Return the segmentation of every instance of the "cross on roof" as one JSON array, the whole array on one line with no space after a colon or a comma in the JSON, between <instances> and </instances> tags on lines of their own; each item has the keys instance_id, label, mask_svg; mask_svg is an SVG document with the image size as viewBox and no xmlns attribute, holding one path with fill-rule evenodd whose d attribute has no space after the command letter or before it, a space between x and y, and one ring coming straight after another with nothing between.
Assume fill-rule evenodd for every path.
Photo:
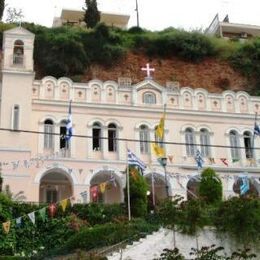
<instances>
[{"instance_id":1,"label":"cross on roof","mask_svg":"<svg viewBox=\"0 0 260 260\"><path fill-rule=\"evenodd\" d=\"M150 64L148 63L147 63L145 68L141 68L142 71L146 71L147 73L147 78L152 78L150 74L150 72L154 72L156 70L154 68L150 68Z\"/></svg>"}]
</instances>

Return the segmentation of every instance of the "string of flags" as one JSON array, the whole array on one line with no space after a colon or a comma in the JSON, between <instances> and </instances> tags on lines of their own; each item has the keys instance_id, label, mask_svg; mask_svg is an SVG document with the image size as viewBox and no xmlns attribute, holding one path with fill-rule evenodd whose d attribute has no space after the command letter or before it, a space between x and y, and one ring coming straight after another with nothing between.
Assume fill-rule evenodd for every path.
<instances>
[{"instance_id":1,"label":"string of flags","mask_svg":"<svg viewBox=\"0 0 260 260\"><path fill-rule=\"evenodd\" d=\"M67 198L55 203L52 203L47 206L40 209L36 211L31 212L27 214L16 218L17 219L7 220L6 222L2 223L3 230L5 234L8 234L10 231L11 226L12 222L14 222L16 227L19 228L22 226L23 220L25 218L29 218L29 219L32 223L34 226L36 223L36 212L44 223L47 219L47 210L48 208L49 215L52 219L53 218L57 211L58 204L59 205L60 205L62 209L62 210L64 213L70 201L70 205L73 206L75 198L72 196L68 198Z\"/></svg>"}]
</instances>

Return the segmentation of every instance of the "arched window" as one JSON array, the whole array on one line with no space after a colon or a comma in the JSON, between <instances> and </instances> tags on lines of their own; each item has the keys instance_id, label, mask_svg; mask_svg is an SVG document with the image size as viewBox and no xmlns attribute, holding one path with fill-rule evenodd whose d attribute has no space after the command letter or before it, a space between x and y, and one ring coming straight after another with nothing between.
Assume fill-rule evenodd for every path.
<instances>
[{"instance_id":1,"label":"arched window","mask_svg":"<svg viewBox=\"0 0 260 260\"><path fill-rule=\"evenodd\" d=\"M67 130L66 125L67 124L66 120L62 120L60 124L60 149L68 149L69 143L66 139Z\"/></svg>"},{"instance_id":2,"label":"arched window","mask_svg":"<svg viewBox=\"0 0 260 260\"><path fill-rule=\"evenodd\" d=\"M101 149L101 127L100 123L96 122L93 124L92 133L92 146L94 151L100 151Z\"/></svg>"},{"instance_id":3,"label":"arched window","mask_svg":"<svg viewBox=\"0 0 260 260\"><path fill-rule=\"evenodd\" d=\"M20 110L19 105L14 105L13 110L13 130L18 130L19 128L19 118Z\"/></svg>"},{"instance_id":4,"label":"arched window","mask_svg":"<svg viewBox=\"0 0 260 260\"><path fill-rule=\"evenodd\" d=\"M253 150L252 139L252 135L249 131L245 131L247 132L244 132L243 138L244 140L245 154L247 159L253 158Z\"/></svg>"},{"instance_id":5,"label":"arched window","mask_svg":"<svg viewBox=\"0 0 260 260\"><path fill-rule=\"evenodd\" d=\"M154 93L150 92L147 92L143 94L143 103L148 104L156 104L156 95Z\"/></svg>"},{"instance_id":6,"label":"arched window","mask_svg":"<svg viewBox=\"0 0 260 260\"><path fill-rule=\"evenodd\" d=\"M117 135L117 128L115 124L112 123L108 125L108 151L111 152L116 152L117 150L117 139L116 141Z\"/></svg>"},{"instance_id":7,"label":"arched window","mask_svg":"<svg viewBox=\"0 0 260 260\"><path fill-rule=\"evenodd\" d=\"M210 155L210 138L209 133L207 129L201 129L200 132L200 141L201 155L204 157L210 157L211 153Z\"/></svg>"},{"instance_id":8,"label":"arched window","mask_svg":"<svg viewBox=\"0 0 260 260\"><path fill-rule=\"evenodd\" d=\"M54 133L53 121L49 119L48 119L44 121L44 148L47 149L53 149L54 145L54 137L53 133Z\"/></svg>"},{"instance_id":9,"label":"arched window","mask_svg":"<svg viewBox=\"0 0 260 260\"><path fill-rule=\"evenodd\" d=\"M189 128L188 127L185 131L185 138L186 148L186 152L187 156L194 156L195 154L196 146L195 141L195 137L193 129Z\"/></svg>"},{"instance_id":10,"label":"arched window","mask_svg":"<svg viewBox=\"0 0 260 260\"><path fill-rule=\"evenodd\" d=\"M237 132L232 130L231 132L230 130L229 136L230 140L231 152L231 156L233 160L239 160L240 158L240 152L238 146L239 148L239 137Z\"/></svg>"},{"instance_id":11,"label":"arched window","mask_svg":"<svg viewBox=\"0 0 260 260\"><path fill-rule=\"evenodd\" d=\"M16 40L14 44L13 55L13 64L17 65L21 65L23 64L24 52L24 45L23 41L19 40Z\"/></svg>"},{"instance_id":12,"label":"arched window","mask_svg":"<svg viewBox=\"0 0 260 260\"><path fill-rule=\"evenodd\" d=\"M147 126L145 125L141 125L139 129L140 143L140 152L143 154L147 154L149 153L149 149L150 145L148 141L149 141L149 130Z\"/></svg>"}]
</instances>

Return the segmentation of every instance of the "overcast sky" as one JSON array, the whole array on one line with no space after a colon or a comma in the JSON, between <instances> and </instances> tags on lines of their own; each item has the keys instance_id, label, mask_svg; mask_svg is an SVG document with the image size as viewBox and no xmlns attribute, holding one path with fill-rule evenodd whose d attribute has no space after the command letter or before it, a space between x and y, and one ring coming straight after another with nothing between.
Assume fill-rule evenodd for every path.
<instances>
[{"instance_id":1,"label":"overcast sky","mask_svg":"<svg viewBox=\"0 0 260 260\"><path fill-rule=\"evenodd\" d=\"M182 28L187 30L194 29L205 29L210 24L216 13L219 13L220 19L223 19L226 14L229 14L230 22L258 25L260 26L260 0L171 0L138 0L140 26L150 30L161 30L171 26L177 28ZM7 7L14 7L22 10L24 15L24 21L32 22L46 26L51 27L54 16L60 16L61 8L72 9L81 9L85 4L85 0L5 0ZM136 0L97 0L99 10L105 12L126 14L130 15L129 27L136 25L136 11L135 13Z\"/></svg>"}]
</instances>

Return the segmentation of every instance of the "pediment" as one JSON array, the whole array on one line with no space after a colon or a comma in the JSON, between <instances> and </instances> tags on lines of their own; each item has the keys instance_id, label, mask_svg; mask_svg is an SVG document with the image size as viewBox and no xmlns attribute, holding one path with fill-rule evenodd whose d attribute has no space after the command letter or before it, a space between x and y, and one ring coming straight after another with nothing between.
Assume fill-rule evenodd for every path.
<instances>
[{"instance_id":1,"label":"pediment","mask_svg":"<svg viewBox=\"0 0 260 260\"><path fill-rule=\"evenodd\" d=\"M6 35L10 35L21 36L34 37L34 34L29 31L26 29L22 27L16 27L14 28L13 28L9 30L4 31L5 36Z\"/></svg>"},{"instance_id":2,"label":"pediment","mask_svg":"<svg viewBox=\"0 0 260 260\"><path fill-rule=\"evenodd\" d=\"M143 81L135 85L137 90L141 90L145 89L150 90L155 90L161 92L162 92L164 88L160 85L154 81L152 80L147 80Z\"/></svg>"}]
</instances>

